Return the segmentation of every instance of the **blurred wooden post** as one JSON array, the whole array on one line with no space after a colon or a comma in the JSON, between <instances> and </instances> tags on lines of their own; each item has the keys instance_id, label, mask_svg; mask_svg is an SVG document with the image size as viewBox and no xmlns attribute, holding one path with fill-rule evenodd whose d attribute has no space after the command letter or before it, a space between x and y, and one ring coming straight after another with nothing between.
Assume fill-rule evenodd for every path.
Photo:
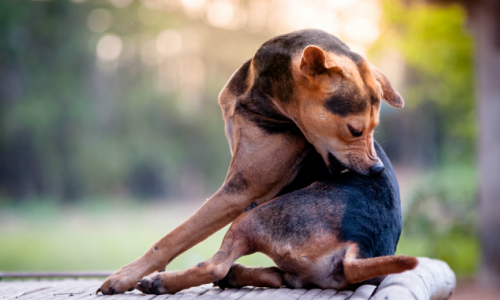
<instances>
[{"instance_id":1,"label":"blurred wooden post","mask_svg":"<svg viewBox=\"0 0 500 300\"><path fill-rule=\"evenodd\" d=\"M481 227L482 257L482 264L478 279L482 285L500 289L500 0L428 0L429 2L444 3L456 2L465 6L468 12L469 22L475 42L476 50L476 77L477 105L479 129L478 149L479 175L479 200Z\"/></svg>"},{"instance_id":2,"label":"blurred wooden post","mask_svg":"<svg viewBox=\"0 0 500 300\"><path fill-rule=\"evenodd\" d=\"M480 1L470 11L470 18L476 42L476 60L478 81L477 85L478 101L479 133L479 163L480 179L479 179L482 252L482 264L479 279L483 285L500 289L500 1L496 0Z\"/></svg>"}]
</instances>

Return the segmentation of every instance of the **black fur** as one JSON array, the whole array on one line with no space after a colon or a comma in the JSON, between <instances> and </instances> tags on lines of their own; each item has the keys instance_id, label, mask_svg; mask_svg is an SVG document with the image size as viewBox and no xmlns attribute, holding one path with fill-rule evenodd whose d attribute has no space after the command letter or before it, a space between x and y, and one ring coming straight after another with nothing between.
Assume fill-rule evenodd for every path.
<instances>
[{"instance_id":1,"label":"black fur","mask_svg":"<svg viewBox=\"0 0 500 300\"><path fill-rule=\"evenodd\" d=\"M269 98L259 90L253 87L245 96L237 100L235 108L236 111L251 121L266 132L268 134L279 134L289 132L295 134L300 134L300 130L294 122L279 112Z\"/></svg>"},{"instance_id":2,"label":"black fur","mask_svg":"<svg viewBox=\"0 0 500 300\"><path fill-rule=\"evenodd\" d=\"M349 115L359 114L367 110L369 101L361 94L357 87L341 86L337 90L333 96L326 100L325 105L326 108L333 113L340 116L345 117Z\"/></svg>"},{"instance_id":3,"label":"black fur","mask_svg":"<svg viewBox=\"0 0 500 300\"><path fill-rule=\"evenodd\" d=\"M242 114L269 134L278 134L286 132L296 133L300 131L292 121L280 113L272 102L271 97L284 104L292 102L295 83L293 79L291 61L293 56L302 51L309 45L316 45L326 50L350 58L357 66L361 63L362 57L351 51L344 43L334 36L320 30L309 29L278 36L268 41L261 46L251 61L247 61L233 76L228 87L238 98L236 106L237 111ZM340 89L329 99L325 99L325 107L333 113L344 117L351 114L358 114L367 110L369 101L364 98L364 94L354 87L345 86L341 84ZM249 70L252 63L255 70L253 85L247 94Z\"/></svg>"},{"instance_id":4,"label":"black fur","mask_svg":"<svg viewBox=\"0 0 500 300\"><path fill-rule=\"evenodd\" d=\"M232 176L224 186L224 192L228 194L232 194L240 192L242 190L246 190L248 187L248 183L242 173L237 173L236 175Z\"/></svg>"},{"instance_id":5,"label":"black fur","mask_svg":"<svg viewBox=\"0 0 500 300\"><path fill-rule=\"evenodd\" d=\"M262 45L253 58L253 62L256 72L255 87L265 93L273 96L283 103L288 103L293 100L293 91L294 83L292 74L291 63L292 56L300 51L302 51L309 45L316 45L327 51L331 51L339 55L347 56L357 64L363 58L355 53L350 51L349 47L336 37L321 30L307 29L275 37Z\"/></svg>"},{"instance_id":6,"label":"black fur","mask_svg":"<svg viewBox=\"0 0 500 300\"><path fill-rule=\"evenodd\" d=\"M314 174L314 168L309 167L301 170L298 177L317 181L307 187L283 195L270 202L256 208L250 212L258 221L258 228L275 241L288 241L294 244L306 243L311 237L321 232L326 232L337 236L340 242L354 242L358 244L361 258L366 258L394 254L402 228L399 188L392 165L379 144L375 142L375 148L378 156L387 168L380 176L366 176L351 172L341 174L331 175L324 172L325 167L323 161L311 157L309 163L316 161L320 176Z\"/></svg>"},{"instance_id":7,"label":"black fur","mask_svg":"<svg viewBox=\"0 0 500 300\"><path fill-rule=\"evenodd\" d=\"M248 86L248 81L247 83L249 69L251 64L251 59L247 61L235 72L235 73L231 79L230 83L228 85L229 90L233 93L239 95L243 94L247 90Z\"/></svg>"}]
</instances>

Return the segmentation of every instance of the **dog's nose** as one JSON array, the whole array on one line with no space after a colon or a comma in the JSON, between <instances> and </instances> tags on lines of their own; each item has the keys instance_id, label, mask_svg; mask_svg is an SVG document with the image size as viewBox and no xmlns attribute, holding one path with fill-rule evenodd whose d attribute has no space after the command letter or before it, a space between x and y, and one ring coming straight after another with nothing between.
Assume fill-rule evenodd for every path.
<instances>
[{"instance_id":1,"label":"dog's nose","mask_svg":"<svg viewBox=\"0 0 500 300\"><path fill-rule=\"evenodd\" d=\"M373 164L370 168L370 175L380 175L385 169L385 167L383 163L379 160L377 163Z\"/></svg>"}]
</instances>

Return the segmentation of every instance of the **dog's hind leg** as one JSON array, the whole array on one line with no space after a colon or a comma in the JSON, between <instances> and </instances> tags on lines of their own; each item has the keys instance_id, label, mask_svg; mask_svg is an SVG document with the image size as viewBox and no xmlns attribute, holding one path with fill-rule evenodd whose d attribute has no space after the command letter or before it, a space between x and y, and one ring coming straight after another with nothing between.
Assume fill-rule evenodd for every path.
<instances>
[{"instance_id":1,"label":"dog's hind leg","mask_svg":"<svg viewBox=\"0 0 500 300\"><path fill-rule=\"evenodd\" d=\"M214 282L214 285L224 288L237 288L246 286L278 288L284 285L284 273L278 267L257 268L247 267L237 263L233 264L227 275L222 279Z\"/></svg>"},{"instance_id":2,"label":"dog's hind leg","mask_svg":"<svg viewBox=\"0 0 500 300\"><path fill-rule=\"evenodd\" d=\"M197 265L185 270L179 271L155 273L145 277L137 284L136 289L148 294L156 294L173 293L191 287L214 282L223 279L227 274L234 262L240 257L253 252L247 241L244 237L238 236L229 231L226 235L219 251L210 259Z\"/></svg>"}]
</instances>

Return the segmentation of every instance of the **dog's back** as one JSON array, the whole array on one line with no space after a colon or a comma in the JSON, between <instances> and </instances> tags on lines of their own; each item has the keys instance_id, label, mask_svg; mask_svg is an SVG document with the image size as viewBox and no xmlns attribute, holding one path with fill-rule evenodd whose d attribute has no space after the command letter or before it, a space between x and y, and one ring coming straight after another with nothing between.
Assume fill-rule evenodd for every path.
<instances>
[{"instance_id":1,"label":"dog's back","mask_svg":"<svg viewBox=\"0 0 500 300\"><path fill-rule=\"evenodd\" d=\"M324 288L344 288L357 282L413 268L416 262L406 257L392 256L384 261L380 260L366 265L370 258L394 255L402 228L399 188L392 166L381 147L375 141L375 150L387 169L379 176L365 176L352 172L348 172L336 175L326 175L322 169L324 165L319 158L316 174L314 168L302 169L302 180L295 183L295 187L314 179L321 179L304 188L289 192L261 206L255 208L240 217L234 224L230 230L247 237L252 251L262 252L270 256L285 274L284 282L291 287L301 287L312 285ZM345 268L349 265L349 260L366 264L357 266L355 272L364 274L350 274ZM363 270L366 266L372 270ZM393 260L398 257L405 259Z\"/></svg>"}]
</instances>

